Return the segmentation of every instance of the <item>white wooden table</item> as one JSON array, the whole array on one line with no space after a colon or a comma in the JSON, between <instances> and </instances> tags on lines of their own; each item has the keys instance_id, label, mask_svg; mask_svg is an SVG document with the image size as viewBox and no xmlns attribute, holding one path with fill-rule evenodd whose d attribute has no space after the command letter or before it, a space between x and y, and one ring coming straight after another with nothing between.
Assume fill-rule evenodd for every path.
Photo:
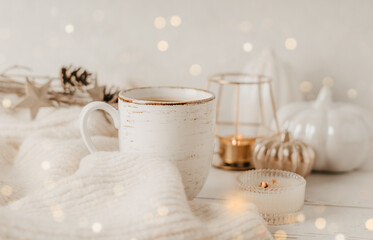
<instances>
[{"instance_id":1,"label":"white wooden table","mask_svg":"<svg viewBox=\"0 0 373 240\"><path fill-rule=\"evenodd\" d=\"M286 232L286 238L277 238L280 239L329 239L333 240L356 239L373 239L373 231L367 230L366 223L368 219L373 219L373 171L358 170L350 173L340 174L312 173L307 179L305 205L303 211L305 218L305 222L288 225L269 226L269 230L274 234L280 230ZM236 175L240 172L235 172L218 169L212 167L205 186L197 197L198 200L215 201L221 201L227 199L231 195L235 188L235 181Z\"/></svg>"}]
</instances>

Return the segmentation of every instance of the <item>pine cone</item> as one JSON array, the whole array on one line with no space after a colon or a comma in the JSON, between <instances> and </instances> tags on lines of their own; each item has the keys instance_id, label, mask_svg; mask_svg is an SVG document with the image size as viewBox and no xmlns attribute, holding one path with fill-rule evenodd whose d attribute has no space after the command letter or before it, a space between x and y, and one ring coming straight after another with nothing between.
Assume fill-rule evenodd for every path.
<instances>
[{"instance_id":1,"label":"pine cone","mask_svg":"<svg viewBox=\"0 0 373 240\"><path fill-rule=\"evenodd\" d=\"M82 90L82 88L91 84L92 80L91 78L92 74L80 67L68 66L70 67L63 66L61 69L60 76L61 84L64 89L65 92L70 94L76 91L77 90Z\"/></svg>"},{"instance_id":2,"label":"pine cone","mask_svg":"<svg viewBox=\"0 0 373 240\"><path fill-rule=\"evenodd\" d=\"M105 85L104 90L104 94L103 101L108 103L110 104L119 102L118 101L118 96L120 91L116 88L112 88L108 89Z\"/></svg>"}]
</instances>

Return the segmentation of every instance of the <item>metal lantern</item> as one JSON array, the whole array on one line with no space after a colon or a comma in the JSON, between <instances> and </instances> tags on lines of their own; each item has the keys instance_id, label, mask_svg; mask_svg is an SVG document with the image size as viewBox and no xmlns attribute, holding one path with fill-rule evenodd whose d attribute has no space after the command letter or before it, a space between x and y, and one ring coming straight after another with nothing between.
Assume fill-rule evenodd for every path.
<instances>
[{"instance_id":1,"label":"metal lantern","mask_svg":"<svg viewBox=\"0 0 373 240\"><path fill-rule=\"evenodd\" d=\"M218 148L213 163L215 167L231 170L245 170L253 168L252 159L252 154L255 141L263 137L273 135L279 133L279 127L276 114L276 110L270 78L263 75L240 73L225 73L209 76L207 89L215 93L217 98L216 125L216 136L218 140Z\"/></svg>"}]
</instances>

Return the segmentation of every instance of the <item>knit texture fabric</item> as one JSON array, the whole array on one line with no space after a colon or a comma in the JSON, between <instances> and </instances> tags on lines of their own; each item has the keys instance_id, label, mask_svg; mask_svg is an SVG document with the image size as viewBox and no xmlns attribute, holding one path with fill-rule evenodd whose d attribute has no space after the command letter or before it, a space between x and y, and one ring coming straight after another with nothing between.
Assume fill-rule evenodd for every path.
<instances>
[{"instance_id":1,"label":"knit texture fabric","mask_svg":"<svg viewBox=\"0 0 373 240\"><path fill-rule=\"evenodd\" d=\"M187 201L179 173L172 163L156 158L149 158L139 155L135 156L117 152L118 143L116 130L100 111L91 115L89 123L90 133L100 152L89 154L80 136L78 125L79 107L72 107L53 110L43 110L36 120L31 121L15 113L0 112L0 239L36 239L40 240L67 239L119 239L123 240L164 239L272 239L271 235L252 204L241 204L238 209L234 204L197 200Z\"/></svg>"}]
</instances>

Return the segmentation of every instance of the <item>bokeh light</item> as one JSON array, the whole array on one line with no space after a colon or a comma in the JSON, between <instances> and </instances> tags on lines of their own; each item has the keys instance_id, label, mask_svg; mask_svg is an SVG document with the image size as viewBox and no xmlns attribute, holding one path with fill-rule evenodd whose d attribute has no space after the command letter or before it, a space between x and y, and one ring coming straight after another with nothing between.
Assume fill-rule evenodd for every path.
<instances>
[{"instance_id":1,"label":"bokeh light","mask_svg":"<svg viewBox=\"0 0 373 240\"><path fill-rule=\"evenodd\" d=\"M357 93L356 89L350 88L352 89L348 89L347 93L347 97L350 99L356 99L357 97Z\"/></svg>"},{"instance_id":2,"label":"bokeh light","mask_svg":"<svg viewBox=\"0 0 373 240\"><path fill-rule=\"evenodd\" d=\"M373 218L369 218L371 219L367 219L365 223L365 226L367 230L372 231L373 231Z\"/></svg>"},{"instance_id":3,"label":"bokeh light","mask_svg":"<svg viewBox=\"0 0 373 240\"><path fill-rule=\"evenodd\" d=\"M180 17L178 16L172 16L170 19L170 24L175 27L176 27L180 26L182 21Z\"/></svg>"},{"instance_id":4,"label":"bokeh light","mask_svg":"<svg viewBox=\"0 0 373 240\"><path fill-rule=\"evenodd\" d=\"M56 204L50 207L50 209L52 213L53 219L57 222L62 222L64 219L64 213L60 205Z\"/></svg>"},{"instance_id":5,"label":"bokeh light","mask_svg":"<svg viewBox=\"0 0 373 240\"><path fill-rule=\"evenodd\" d=\"M289 50L293 50L297 48L297 43L296 39L292 38L287 38L289 39L286 39L285 43L285 47Z\"/></svg>"},{"instance_id":6,"label":"bokeh light","mask_svg":"<svg viewBox=\"0 0 373 240\"><path fill-rule=\"evenodd\" d=\"M7 197L11 196L13 192L13 191L12 187L8 185L4 185L1 189L2 196L3 195Z\"/></svg>"},{"instance_id":7,"label":"bokeh light","mask_svg":"<svg viewBox=\"0 0 373 240\"><path fill-rule=\"evenodd\" d=\"M297 221L300 222L304 222L306 219L305 215L302 213L301 213L297 215Z\"/></svg>"},{"instance_id":8,"label":"bokeh light","mask_svg":"<svg viewBox=\"0 0 373 240\"><path fill-rule=\"evenodd\" d=\"M253 45L249 42L245 42L243 45L243 50L246 52L251 52L253 48Z\"/></svg>"},{"instance_id":9,"label":"bokeh light","mask_svg":"<svg viewBox=\"0 0 373 240\"><path fill-rule=\"evenodd\" d=\"M158 18L157 16L154 20L154 25L157 29L161 29L165 28L166 24L167 23L165 18L160 16Z\"/></svg>"},{"instance_id":10,"label":"bokeh light","mask_svg":"<svg viewBox=\"0 0 373 240\"><path fill-rule=\"evenodd\" d=\"M244 198L239 194L237 194L235 193L228 197L225 203L226 208L228 208L231 213L236 213L240 212L244 210L246 206L246 202Z\"/></svg>"},{"instance_id":11,"label":"bokeh light","mask_svg":"<svg viewBox=\"0 0 373 240\"><path fill-rule=\"evenodd\" d=\"M67 24L65 27L65 32L69 34L70 34L74 32L74 25L72 24Z\"/></svg>"},{"instance_id":12,"label":"bokeh light","mask_svg":"<svg viewBox=\"0 0 373 240\"><path fill-rule=\"evenodd\" d=\"M308 81L303 81L300 85L300 90L305 93L307 93L311 92L311 91L313 87L312 83Z\"/></svg>"},{"instance_id":13,"label":"bokeh light","mask_svg":"<svg viewBox=\"0 0 373 240\"><path fill-rule=\"evenodd\" d=\"M159 216L167 216L169 212L168 208L164 206L161 206L157 208L157 213L158 211Z\"/></svg>"},{"instance_id":14,"label":"bokeh light","mask_svg":"<svg viewBox=\"0 0 373 240\"><path fill-rule=\"evenodd\" d=\"M286 240L287 238L287 233L283 230L277 230L274 235L274 238L277 240Z\"/></svg>"},{"instance_id":15,"label":"bokeh light","mask_svg":"<svg viewBox=\"0 0 373 240\"><path fill-rule=\"evenodd\" d=\"M322 82L324 86L332 87L334 84L334 79L330 77L325 77Z\"/></svg>"},{"instance_id":16,"label":"bokeh light","mask_svg":"<svg viewBox=\"0 0 373 240\"><path fill-rule=\"evenodd\" d=\"M335 237L335 240L345 240L346 239L344 234L339 233L339 235L338 233Z\"/></svg>"},{"instance_id":17,"label":"bokeh light","mask_svg":"<svg viewBox=\"0 0 373 240\"><path fill-rule=\"evenodd\" d=\"M49 161L43 161L41 164L41 168L44 170L46 170L50 169L50 165Z\"/></svg>"},{"instance_id":18,"label":"bokeh light","mask_svg":"<svg viewBox=\"0 0 373 240\"><path fill-rule=\"evenodd\" d=\"M113 188L113 192L115 196L119 196L123 195L124 191L124 189L123 185L119 184L116 184Z\"/></svg>"},{"instance_id":19,"label":"bokeh light","mask_svg":"<svg viewBox=\"0 0 373 240\"><path fill-rule=\"evenodd\" d=\"M98 233L102 231L102 227L101 223L97 222L96 222L92 224L91 228L94 233Z\"/></svg>"},{"instance_id":20,"label":"bokeh light","mask_svg":"<svg viewBox=\"0 0 373 240\"><path fill-rule=\"evenodd\" d=\"M164 40L160 41L159 41L157 46L159 51L163 52L166 51L167 51L168 47L168 42Z\"/></svg>"},{"instance_id":21,"label":"bokeh light","mask_svg":"<svg viewBox=\"0 0 373 240\"><path fill-rule=\"evenodd\" d=\"M12 101L9 99L6 98L2 100L2 104L3 108L9 109L9 107L10 109L12 105Z\"/></svg>"},{"instance_id":22,"label":"bokeh light","mask_svg":"<svg viewBox=\"0 0 373 240\"><path fill-rule=\"evenodd\" d=\"M324 229L325 228L327 223L325 219L321 217L320 217L316 219L315 222L315 227L320 230Z\"/></svg>"},{"instance_id":23,"label":"bokeh light","mask_svg":"<svg viewBox=\"0 0 373 240\"><path fill-rule=\"evenodd\" d=\"M191 65L189 69L189 73L194 76L196 76L200 75L202 71L202 67L198 64L195 64Z\"/></svg>"}]
</instances>

